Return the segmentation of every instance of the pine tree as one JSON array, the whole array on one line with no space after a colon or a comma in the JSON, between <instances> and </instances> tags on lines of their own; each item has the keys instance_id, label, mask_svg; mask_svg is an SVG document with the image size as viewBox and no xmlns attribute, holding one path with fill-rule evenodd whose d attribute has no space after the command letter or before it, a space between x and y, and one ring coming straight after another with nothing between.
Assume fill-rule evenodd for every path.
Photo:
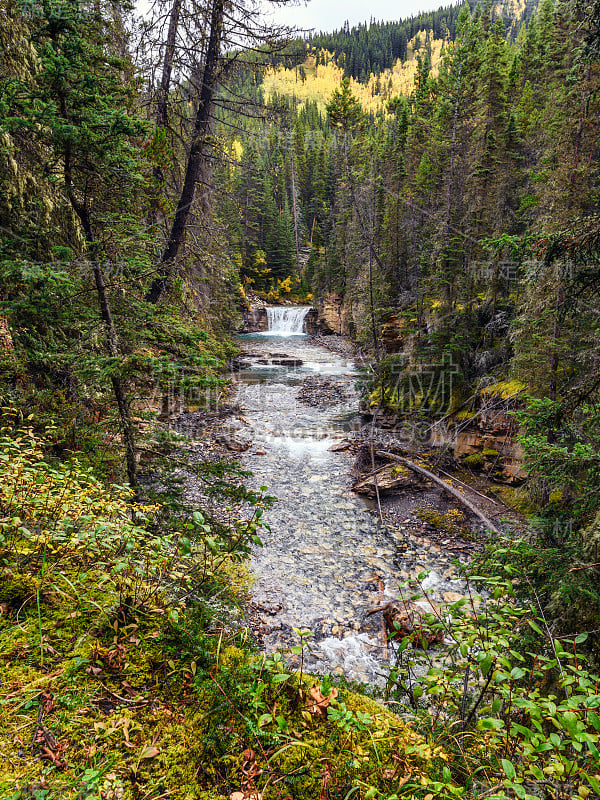
<instances>
[{"instance_id":1,"label":"pine tree","mask_svg":"<svg viewBox=\"0 0 600 800\"><path fill-rule=\"evenodd\" d=\"M122 345L112 309L103 263L119 257L117 230L128 230L122 209L130 204L142 187L140 176L139 139L144 134L144 126L132 111L133 92L123 83L120 70L124 66L108 51L106 23L100 5L92 12L81 10L77 3L67 0L62 4L36 7L32 15L39 67L32 76L32 80L21 87L21 103L9 125L14 128L27 127L51 155L50 161L53 180L60 186L79 224L84 244L84 256L89 260L104 332L107 357L114 363L109 374L121 421L130 483L136 485L136 465L135 434L123 374Z\"/></svg>"}]
</instances>

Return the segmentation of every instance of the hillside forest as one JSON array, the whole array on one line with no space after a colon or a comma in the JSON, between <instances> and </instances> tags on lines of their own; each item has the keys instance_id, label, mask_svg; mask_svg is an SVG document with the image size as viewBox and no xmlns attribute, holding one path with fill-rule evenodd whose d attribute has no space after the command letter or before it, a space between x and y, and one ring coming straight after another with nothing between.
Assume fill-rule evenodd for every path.
<instances>
[{"instance_id":1,"label":"hillside forest","mask_svg":"<svg viewBox=\"0 0 600 800\"><path fill-rule=\"evenodd\" d=\"M398 21L375 21L330 32L299 32L278 24L256 0L157 0L143 15L126 0L0 0L0 799L215 800L425 800L461 798L552 800L600 798L600 339L600 2L589 0L456 4ZM294 628L293 652L265 655L246 624L250 553L260 544L274 497L208 435L193 442L171 423L191 410L210 423L236 412L230 380L247 314L266 305L312 306L324 340L350 342L361 364L357 387L368 428L393 428L403 445L395 454L429 470L454 469L461 480L501 499L514 522L481 532L472 560L463 566L467 596L422 618L429 632L398 636L383 685L374 686L304 669L312 632ZM450 466L440 445L467 432L482 440ZM488 437L499 410L512 448L510 463ZM441 530L457 532L443 515L428 515Z\"/></svg>"}]
</instances>

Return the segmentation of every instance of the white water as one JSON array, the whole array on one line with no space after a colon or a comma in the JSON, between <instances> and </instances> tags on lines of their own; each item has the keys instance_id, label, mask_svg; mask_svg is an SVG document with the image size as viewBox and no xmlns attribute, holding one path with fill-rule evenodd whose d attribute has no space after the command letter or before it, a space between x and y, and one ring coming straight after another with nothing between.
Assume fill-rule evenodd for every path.
<instances>
[{"instance_id":1,"label":"white water","mask_svg":"<svg viewBox=\"0 0 600 800\"><path fill-rule=\"evenodd\" d=\"M304 335L304 321L306 316L310 310L310 306L304 307L266 307L268 324L268 329L265 334L271 336L283 336Z\"/></svg>"}]
</instances>

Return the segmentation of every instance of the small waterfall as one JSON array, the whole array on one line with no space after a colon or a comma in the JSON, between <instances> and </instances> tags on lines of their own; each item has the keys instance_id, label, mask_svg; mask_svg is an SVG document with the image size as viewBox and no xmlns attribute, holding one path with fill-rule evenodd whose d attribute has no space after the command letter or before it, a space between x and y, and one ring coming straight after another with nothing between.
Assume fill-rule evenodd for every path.
<instances>
[{"instance_id":1,"label":"small waterfall","mask_svg":"<svg viewBox=\"0 0 600 800\"><path fill-rule=\"evenodd\" d=\"M266 307L268 324L268 329L266 333L269 335L281 336L304 335L304 319L310 310L310 306L304 307L286 307L278 306L276 307Z\"/></svg>"}]
</instances>

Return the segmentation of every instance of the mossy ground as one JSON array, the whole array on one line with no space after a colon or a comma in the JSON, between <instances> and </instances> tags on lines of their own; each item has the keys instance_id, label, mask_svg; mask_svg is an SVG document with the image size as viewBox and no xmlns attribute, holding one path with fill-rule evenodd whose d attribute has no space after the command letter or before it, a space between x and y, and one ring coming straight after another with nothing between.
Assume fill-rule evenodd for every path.
<instances>
[{"instance_id":1,"label":"mossy ground","mask_svg":"<svg viewBox=\"0 0 600 800\"><path fill-rule=\"evenodd\" d=\"M408 775L413 786L425 787L442 769L445 755L373 700L346 691L339 697L349 721L345 728L324 717L310 714L307 690L313 680L283 673L280 661L265 664L263 657L242 642L244 633L216 629L216 620L199 609L183 611L176 623L164 605L130 608L116 603L107 611L101 589L92 588L84 601L51 589L40 595L39 615L37 596L31 596L18 608L5 604L0 626L0 668L2 672L2 712L0 726L0 798L69 798L215 800L241 790L259 789L264 800L277 797L318 798L325 784L329 798L344 797L354 786L375 787L390 790ZM256 755L248 765L248 750Z\"/></svg>"},{"instance_id":2,"label":"mossy ground","mask_svg":"<svg viewBox=\"0 0 600 800\"><path fill-rule=\"evenodd\" d=\"M467 536L469 532L467 524L467 518L465 514L462 510L452 508L445 513L439 512L434 509L425 507L418 507L412 510L418 518L440 530L444 530L449 534L455 536L463 537Z\"/></svg>"}]
</instances>

